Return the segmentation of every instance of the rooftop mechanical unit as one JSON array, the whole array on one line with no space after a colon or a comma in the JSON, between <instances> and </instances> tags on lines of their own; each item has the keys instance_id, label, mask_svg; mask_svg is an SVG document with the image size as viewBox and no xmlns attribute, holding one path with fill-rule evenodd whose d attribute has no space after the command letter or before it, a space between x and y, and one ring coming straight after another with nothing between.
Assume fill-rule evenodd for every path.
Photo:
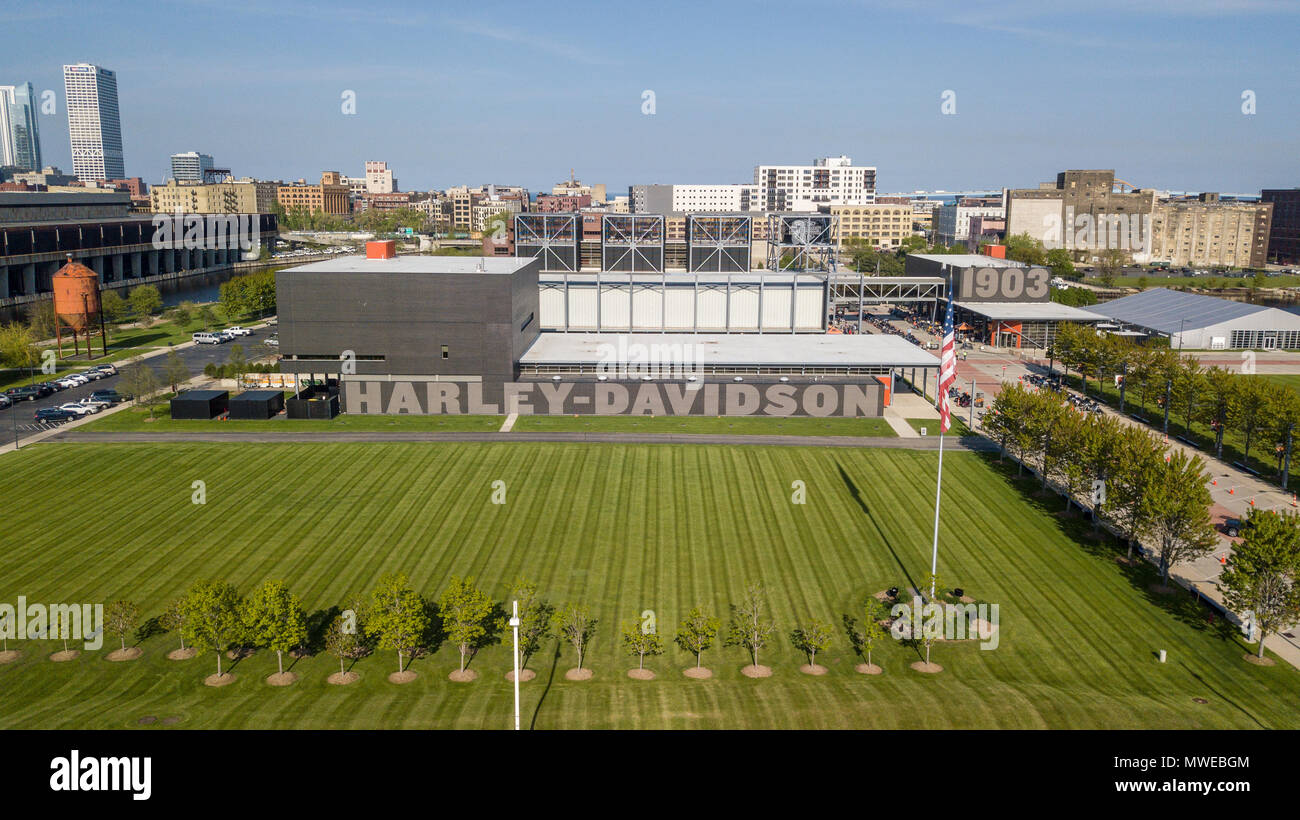
<instances>
[{"instance_id":1,"label":"rooftop mechanical unit","mask_svg":"<svg viewBox=\"0 0 1300 820\"><path fill-rule=\"evenodd\" d=\"M521 213L515 215L515 257L542 258L541 269L546 271L567 272L578 272L581 268L580 246L582 229L579 214Z\"/></svg>"},{"instance_id":2,"label":"rooftop mechanical unit","mask_svg":"<svg viewBox=\"0 0 1300 820\"><path fill-rule=\"evenodd\" d=\"M751 268L752 217L739 215L713 215L693 214L687 216L687 242L688 246L687 267L688 272L748 272Z\"/></svg>"},{"instance_id":3,"label":"rooftop mechanical unit","mask_svg":"<svg viewBox=\"0 0 1300 820\"><path fill-rule=\"evenodd\" d=\"M826 214L799 213L795 214L773 214L769 216L768 270L779 271L834 271L836 258L835 231L836 217Z\"/></svg>"},{"instance_id":4,"label":"rooftop mechanical unit","mask_svg":"<svg viewBox=\"0 0 1300 820\"><path fill-rule=\"evenodd\" d=\"M658 214L606 214L603 219L601 235L602 249L602 270L625 272L664 272L664 242L665 238L664 217Z\"/></svg>"}]
</instances>

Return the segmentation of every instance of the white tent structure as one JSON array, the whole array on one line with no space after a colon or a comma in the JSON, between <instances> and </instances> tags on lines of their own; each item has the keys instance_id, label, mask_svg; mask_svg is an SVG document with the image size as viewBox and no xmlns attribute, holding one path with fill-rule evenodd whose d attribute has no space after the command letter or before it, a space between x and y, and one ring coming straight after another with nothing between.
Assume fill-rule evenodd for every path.
<instances>
[{"instance_id":1,"label":"white tent structure","mask_svg":"<svg viewBox=\"0 0 1300 820\"><path fill-rule=\"evenodd\" d=\"M1124 331L1140 330L1149 335L1169 336L1171 347L1178 349L1300 349L1300 315L1284 310L1160 288L1156 288L1101 304L1088 306L1087 310L1121 326Z\"/></svg>"}]
</instances>

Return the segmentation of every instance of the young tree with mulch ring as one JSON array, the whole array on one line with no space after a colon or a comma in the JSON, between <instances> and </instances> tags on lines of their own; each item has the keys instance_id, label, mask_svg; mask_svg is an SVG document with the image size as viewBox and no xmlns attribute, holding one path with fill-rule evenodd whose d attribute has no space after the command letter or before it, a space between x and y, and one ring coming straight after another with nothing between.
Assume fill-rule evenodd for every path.
<instances>
[{"instance_id":1,"label":"young tree with mulch ring","mask_svg":"<svg viewBox=\"0 0 1300 820\"><path fill-rule=\"evenodd\" d=\"M0 649L0 664L12 662L18 658L21 653L16 650L9 650L7 643L12 631L15 629L14 616L8 613L0 613L0 640L2 640L2 649Z\"/></svg>"},{"instance_id":2,"label":"young tree with mulch ring","mask_svg":"<svg viewBox=\"0 0 1300 820\"><path fill-rule=\"evenodd\" d=\"M416 674L404 668L406 652L414 648L429 627L429 621L424 600L419 594L410 589L405 574L387 574L381 577L370 598L370 605L367 610L367 632L376 638L380 649L396 650L399 663L398 671L389 676L390 682L405 683L415 678Z\"/></svg>"},{"instance_id":3,"label":"young tree with mulch ring","mask_svg":"<svg viewBox=\"0 0 1300 820\"><path fill-rule=\"evenodd\" d=\"M438 610L448 639L457 646L460 654L460 669L449 676L453 681L466 682L474 680L477 676L476 672L466 670L467 657L477 649L488 633L488 622L494 612L494 603L486 593L476 587L473 578L462 578L453 576L438 602Z\"/></svg>"},{"instance_id":4,"label":"young tree with mulch ring","mask_svg":"<svg viewBox=\"0 0 1300 820\"><path fill-rule=\"evenodd\" d=\"M283 653L303 645L308 637L306 617L298 598L289 591L286 583L280 580L271 580L264 583L247 601L242 614L247 633L254 645L263 646L275 652L277 657L278 672L266 680L272 685L289 685L298 678L293 672L285 673L282 660Z\"/></svg>"},{"instance_id":5,"label":"young tree with mulch ring","mask_svg":"<svg viewBox=\"0 0 1300 820\"><path fill-rule=\"evenodd\" d=\"M1225 601L1233 611L1250 613L1259 633L1256 663L1266 661L1263 644L1267 636L1300 619L1300 584L1296 583L1300 570L1300 526L1295 516L1260 510L1252 513L1243 532L1243 540L1233 549L1233 554L1219 580Z\"/></svg>"},{"instance_id":6,"label":"young tree with mulch ring","mask_svg":"<svg viewBox=\"0 0 1300 820\"><path fill-rule=\"evenodd\" d=\"M727 644L742 647L747 650L751 657L751 665L742 668L742 673L748 677L769 677L772 673L771 669L758 663L759 653L766 645L768 640L775 630L775 626L765 615L764 595L762 586L756 582L747 586L740 603L731 605L731 616Z\"/></svg>"},{"instance_id":7,"label":"young tree with mulch ring","mask_svg":"<svg viewBox=\"0 0 1300 820\"><path fill-rule=\"evenodd\" d=\"M559 636L573 647L577 655L577 667L567 671L565 677L569 680L586 680L592 678L592 670L582 668L586 648L595 630L596 619L592 618L589 608L585 605L569 603L554 614L554 627Z\"/></svg>"},{"instance_id":8,"label":"young tree with mulch ring","mask_svg":"<svg viewBox=\"0 0 1300 820\"><path fill-rule=\"evenodd\" d=\"M181 645L180 649L169 652L167 657L172 660L186 660L194 657L197 653L193 647L187 648L185 644L185 598L181 597L169 601L164 610L159 620L160 625L165 629L178 635Z\"/></svg>"},{"instance_id":9,"label":"young tree with mulch ring","mask_svg":"<svg viewBox=\"0 0 1300 820\"><path fill-rule=\"evenodd\" d=\"M711 676L711 671L702 666L702 652L712 647L721 625L717 618L707 614L702 608L697 606L691 609L684 620L680 624L676 633L675 641L680 648L695 655L696 665L683 673L688 677L706 678Z\"/></svg>"},{"instance_id":10,"label":"young tree with mulch ring","mask_svg":"<svg viewBox=\"0 0 1300 820\"><path fill-rule=\"evenodd\" d=\"M338 658L340 663L340 671L329 676L327 680L330 684L343 685L349 684L359 679L359 675L346 669L345 660L354 660L364 654L365 648L362 626L358 620L350 624L342 613L332 620L325 635L325 645L328 652Z\"/></svg>"},{"instance_id":11,"label":"young tree with mulch ring","mask_svg":"<svg viewBox=\"0 0 1300 820\"><path fill-rule=\"evenodd\" d=\"M105 625L110 633L118 636L120 640L120 649L110 652L107 658L112 661L130 660L139 657L143 652L137 647L132 647L129 651L125 645L125 639L128 633L135 629L139 623L140 609L135 603L125 600L118 600L110 603L105 609Z\"/></svg>"},{"instance_id":12,"label":"young tree with mulch ring","mask_svg":"<svg viewBox=\"0 0 1300 820\"><path fill-rule=\"evenodd\" d=\"M656 631L648 631L638 619L630 622L624 622L621 627L623 643L628 653L638 657L639 664L637 669L628 671L628 676L634 679L645 680L652 680L655 676L653 672L644 668L644 660L647 655L654 656L662 654L663 650L663 644L661 636Z\"/></svg>"},{"instance_id":13,"label":"young tree with mulch ring","mask_svg":"<svg viewBox=\"0 0 1300 820\"><path fill-rule=\"evenodd\" d=\"M526 668L531 657L551 635L555 607L539 595L537 584L525 578L520 577L511 582L507 602L518 601L520 669L521 682L533 679L537 673ZM508 618L503 618L498 628L503 643L513 643L513 633L507 623ZM513 669L505 675L507 679L513 681L514 674Z\"/></svg>"},{"instance_id":14,"label":"young tree with mulch ring","mask_svg":"<svg viewBox=\"0 0 1300 820\"><path fill-rule=\"evenodd\" d=\"M217 661L217 673L204 680L206 684L216 686L227 684L233 680L233 675L222 671L222 654L233 644L243 639L245 633L241 618L242 598L234 586L224 581L204 580L196 583L186 595L183 603L184 623L182 631L194 646L214 651Z\"/></svg>"},{"instance_id":15,"label":"young tree with mulch ring","mask_svg":"<svg viewBox=\"0 0 1300 820\"><path fill-rule=\"evenodd\" d=\"M872 663L872 653L874 646L888 637L889 633L882 622L888 618L888 613L881 602L874 597L868 597L864 607L864 619L860 642L860 648L865 658L866 664L858 666L857 671L867 674L880 674L884 669Z\"/></svg>"},{"instance_id":16,"label":"young tree with mulch ring","mask_svg":"<svg viewBox=\"0 0 1300 820\"><path fill-rule=\"evenodd\" d=\"M818 651L826 651L830 647L832 640L832 626L815 618L806 623L798 625L791 633L790 638L795 647L805 654L808 658L808 664L800 668L803 673L814 675L822 675L826 673L826 668L816 664L815 658Z\"/></svg>"}]
</instances>

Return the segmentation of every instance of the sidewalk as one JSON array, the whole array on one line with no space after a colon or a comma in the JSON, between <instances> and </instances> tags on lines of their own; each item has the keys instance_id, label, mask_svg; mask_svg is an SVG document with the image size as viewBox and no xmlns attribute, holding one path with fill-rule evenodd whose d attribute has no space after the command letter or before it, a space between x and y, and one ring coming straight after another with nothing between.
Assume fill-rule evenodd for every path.
<instances>
[{"instance_id":1,"label":"sidewalk","mask_svg":"<svg viewBox=\"0 0 1300 820\"><path fill-rule=\"evenodd\" d=\"M1272 484L1213 457L1212 453L1199 450L1170 436L1166 439L1170 449L1202 457L1210 477L1211 519L1217 531L1228 518L1244 519L1251 509L1264 509L1288 512L1297 511L1293 497ZM1238 539L1231 539L1220 531L1218 548L1210 555L1182 564L1170 571L1170 579L1225 608L1217 581ZM989 388L979 387L991 398L1001 387L1001 365L1006 364L1006 382L1013 382L1030 372L1030 364L1046 364L1000 356L974 363L975 379L988 372ZM1300 669L1300 631L1293 627L1265 639L1265 647ZM1160 430L1141 423L1103 404L1101 410L1127 424L1160 434ZM1232 614L1232 621L1240 625L1240 620ZM1171 419L1171 432L1177 428Z\"/></svg>"}]
</instances>

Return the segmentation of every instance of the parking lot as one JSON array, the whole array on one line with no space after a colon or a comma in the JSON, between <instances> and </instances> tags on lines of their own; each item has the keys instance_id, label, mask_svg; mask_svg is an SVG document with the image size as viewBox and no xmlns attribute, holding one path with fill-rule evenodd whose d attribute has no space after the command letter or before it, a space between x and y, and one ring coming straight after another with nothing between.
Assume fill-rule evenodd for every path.
<instances>
[{"instance_id":1,"label":"parking lot","mask_svg":"<svg viewBox=\"0 0 1300 820\"><path fill-rule=\"evenodd\" d=\"M9 407L0 409L0 439L7 442L63 424L66 421L39 421L34 418L36 411L86 399L95 391L112 390L123 392L121 373L62 390L35 400L22 400ZM244 346L246 356L251 359L256 355L255 348L277 331L276 326L253 328L251 334L223 344L192 345L176 349L192 376L200 374L207 363L219 364L226 361L232 342ZM161 381L165 355L156 355L144 361L157 372ZM82 360L80 364L60 373L60 377L87 370L99 362ZM53 381L53 377L37 374L34 379L24 380L21 384L45 380Z\"/></svg>"}]
</instances>

